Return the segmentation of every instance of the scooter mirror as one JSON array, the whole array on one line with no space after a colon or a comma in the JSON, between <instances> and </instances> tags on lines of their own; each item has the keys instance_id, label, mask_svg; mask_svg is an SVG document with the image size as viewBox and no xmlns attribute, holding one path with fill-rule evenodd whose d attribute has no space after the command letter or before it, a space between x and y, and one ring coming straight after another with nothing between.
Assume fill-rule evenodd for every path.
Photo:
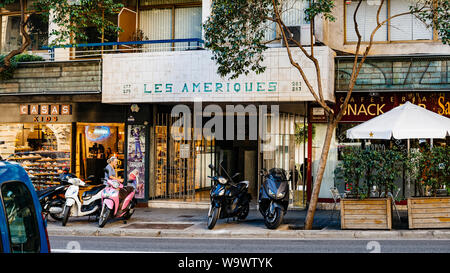
<instances>
[{"instance_id":1,"label":"scooter mirror","mask_svg":"<svg viewBox=\"0 0 450 273\"><path fill-rule=\"evenodd\" d=\"M211 164L210 164L207 166L211 169L214 169L214 166Z\"/></svg>"}]
</instances>

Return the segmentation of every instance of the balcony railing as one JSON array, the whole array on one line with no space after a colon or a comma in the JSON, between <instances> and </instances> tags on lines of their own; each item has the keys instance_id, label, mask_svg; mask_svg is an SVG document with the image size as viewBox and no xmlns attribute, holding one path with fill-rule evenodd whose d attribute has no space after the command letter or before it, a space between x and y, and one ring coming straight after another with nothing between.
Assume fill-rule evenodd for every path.
<instances>
[{"instance_id":1,"label":"balcony railing","mask_svg":"<svg viewBox=\"0 0 450 273\"><path fill-rule=\"evenodd\" d=\"M45 60L52 61L59 59L56 55L58 54L56 50L62 48L70 49L68 53L63 53L64 56L70 60L77 59L100 59L104 54L125 53L138 53L147 52L170 51L180 51L204 49L203 45L204 41L198 38L191 38L187 39L177 39L155 40L134 41L124 42L89 43L85 44L66 45L51 47L43 47L42 50L48 50L48 53L40 53L39 55L43 56Z\"/></svg>"}]
</instances>

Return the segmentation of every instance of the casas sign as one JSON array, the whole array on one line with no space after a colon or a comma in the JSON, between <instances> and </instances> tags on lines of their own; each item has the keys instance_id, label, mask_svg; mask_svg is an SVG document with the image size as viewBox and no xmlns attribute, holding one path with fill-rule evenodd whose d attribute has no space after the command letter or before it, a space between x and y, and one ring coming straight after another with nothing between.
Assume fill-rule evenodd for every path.
<instances>
[{"instance_id":1,"label":"casas sign","mask_svg":"<svg viewBox=\"0 0 450 273\"><path fill-rule=\"evenodd\" d=\"M58 122L60 116L64 115L65 116L72 115L72 106L67 104L24 104L19 106L19 110L21 115L26 115L33 116L33 122Z\"/></svg>"}]
</instances>

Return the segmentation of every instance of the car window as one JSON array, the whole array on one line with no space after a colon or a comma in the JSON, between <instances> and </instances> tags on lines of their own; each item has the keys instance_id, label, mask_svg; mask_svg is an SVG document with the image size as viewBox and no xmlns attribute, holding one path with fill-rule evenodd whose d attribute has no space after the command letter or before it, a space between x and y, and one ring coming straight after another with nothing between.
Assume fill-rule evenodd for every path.
<instances>
[{"instance_id":1,"label":"car window","mask_svg":"<svg viewBox=\"0 0 450 273\"><path fill-rule=\"evenodd\" d=\"M11 248L11 252L16 252L20 253L29 252L40 252L40 235L33 200L30 192L24 183L16 181L12 182L3 183L1 187L1 195L4 206L8 229Z\"/></svg>"}]
</instances>

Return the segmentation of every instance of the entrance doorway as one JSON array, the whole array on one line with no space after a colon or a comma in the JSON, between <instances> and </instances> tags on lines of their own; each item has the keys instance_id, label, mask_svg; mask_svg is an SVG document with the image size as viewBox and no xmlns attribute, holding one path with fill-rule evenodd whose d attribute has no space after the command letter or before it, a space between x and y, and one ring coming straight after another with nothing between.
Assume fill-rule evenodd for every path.
<instances>
[{"instance_id":1,"label":"entrance doorway","mask_svg":"<svg viewBox=\"0 0 450 273\"><path fill-rule=\"evenodd\" d=\"M224 140L220 141L216 141L216 167L221 161L224 168L230 175L234 175L236 173L240 173L235 182L244 181L242 180L249 181L249 192L252 196L253 201L257 200L258 179L257 175L258 171L258 141L247 141L249 140L241 141L236 140L234 141L229 141Z\"/></svg>"}]
</instances>

